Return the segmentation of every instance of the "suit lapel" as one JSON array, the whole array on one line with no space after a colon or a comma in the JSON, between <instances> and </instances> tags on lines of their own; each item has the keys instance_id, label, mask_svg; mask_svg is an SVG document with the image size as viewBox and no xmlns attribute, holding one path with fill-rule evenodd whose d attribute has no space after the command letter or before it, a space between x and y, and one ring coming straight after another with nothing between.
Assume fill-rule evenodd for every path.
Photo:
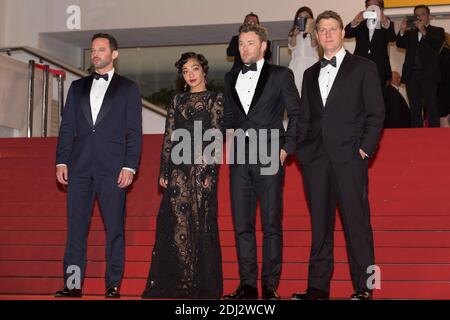
<instances>
[{"instance_id":1,"label":"suit lapel","mask_svg":"<svg viewBox=\"0 0 450 320\"><path fill-rule=\"evenodd\" d=\"M270 74L270 65L266 62L264 62L258 81L252 101L248 113L250 113L259 100L261 96L262 95L266 84Z\"/></svg>"},{"instance_id":2,"label":"suit lapel","mask_svg":"<svg viewBox=\"0 0 450 320\"><path fill-rule=\"evenodd\" d=\"M327 107L339 91L340 88L345 81L344 81L346 77L349 73L351 69L351 54L347 51L345 56L343 60L333 84L326 101L325 110Z\"/></svg>"},{"instance_id":3,"label":"suit lapel","mask_svg":"<svg viewBox=\"0 0 450 320\"><path fill-rule=\"evenodd\" d=\"M111 108L113 103L113 99L117 90L118 85L120 81L119 80L119 75L116 73L114 73L110 83L104 97L101 108L97 117L95 125L98 125L108 113L109 112Z\"/></svg>"},{"instance_id":4,"label":"suit lapel","mask_svg":"<svg viewBox=\"0 0 450 320\"><path fill-rule=\"evenodd\" d=\"M230 86L231 90L232 96L236 104L244 115L246 115L245 109L243 107L236 89L236 84L240 71L240 69L235 69L235 74L232 75L231 80Z\"/></svg>"},{"instance_id":5,"label":"suit lapel","mask_svg":"<svg viewBox=\"0 0 450 320\"><path fill-rule=\"evenodd\" d=\"M316 63L313 70L312 75L312 82L311 80L312 86L312 97L317 100L319 106L322 111L324 107L323 102L321 95L319 83L319 77L321 68L320 63Z\"/></svg>"},{"instance_id":6,"label":"suit lapel","mask_svg":"<svg viewBox=\"0 0 450 320\"><path fill-rule=\"evenodd\" d=\"M88 77L87 77L83 88L81 105L83 113L87 121L92 128L93 126L93 122L91 109L90 98L90 93L92 85L93 80L93 76L92 75Z\"/></svg>"}]
</instances>

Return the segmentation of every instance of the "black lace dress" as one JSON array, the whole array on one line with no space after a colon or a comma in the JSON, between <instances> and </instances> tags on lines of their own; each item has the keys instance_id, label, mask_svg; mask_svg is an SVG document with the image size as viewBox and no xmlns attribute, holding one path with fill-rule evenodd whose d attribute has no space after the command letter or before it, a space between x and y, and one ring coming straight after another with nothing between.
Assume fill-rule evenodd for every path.
<instances>
[{"instance_id":1,"label":"black lace dress","mask_svg":"<svg viewBox=\"0 0 450 320\"><path fill-rule=\"evenodd\" d=\"M218 165L206 163L200 159L195 159L194 141L189 142L193 146L189 163L176 164L171 155L172 150L181 142L171 141L172 133L177 129L184 129L194 138L194 127L197 131L201 120L200 133L213 128L220 130L223 112L223 101L222 94L206 91L199 93L183 93L175 95L169 102L165 133L162 150L160 176L168 179L168 187L164 193L157 219L155 244L152 253L151 265L146 287L142 297L147 298L219 299L223 292L223 282L221 252L218 227L217 187ZM203 142L200 145L203 151L212 142Z\"/></svg>"}]
</instances>

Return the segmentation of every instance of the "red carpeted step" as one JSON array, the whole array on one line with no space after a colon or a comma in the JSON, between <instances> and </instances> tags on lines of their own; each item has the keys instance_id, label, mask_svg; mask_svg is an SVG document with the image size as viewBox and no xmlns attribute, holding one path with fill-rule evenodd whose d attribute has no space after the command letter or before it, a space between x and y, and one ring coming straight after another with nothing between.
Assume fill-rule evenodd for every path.
<instances>
[{"instance_id":1,"label":"red carpeted step","mask_svg":"<svg viewBox=\"0 0 450 320\"><path fill-rule=\"evenodd\" d=\"M450 232L430 231L411 231L374 231L374 239L376 247L443 247L450 248ZM0 256L3 247L10 246L29 246L64 245L66 241L66 231L0 231ZM153 245L155 239L155 235L154 231L126 231L126 243L131 246ZM283 235L285 246L309 246L311 241L311 231L292 231L286 230ZM105 245L105 231L91 231L87 242L91 245ZM234 230L220 230L220 237L221 244L227 246L235 246ZM345 246L345 239L342 231L335 231L335 246ZM256 236L258 244L262 244L262 232L257 232Z\"/></svg>"},{"instance_id":2,"label":"red carpeted step","mask_svg":"<svg viewBox=\"0 0 450 320\"><path fill-rule=\"evenodd\" d=\"M450 296L450 283L445 283L428 281L426 282L413 281L409 282L401 281L385 281L382 290L375 290L375 298L383 299L387 298L392 299L440 299L444 296ZM61 279L57 278L9 278L4 281L5 294L20 294L26 287L29 292L28 294L45 295L51 295L63 285ZM306 280L285 280L280 283L279 292L284 299L289 299L292 293L305 290L306 284ZM145 286L146 279L124 279L121 290L123 295L140 296ZM331 298L347 298L354 292L350 281L334 281L331 290ZM104 280L100 278L89 278L85 280L84 293L90 295L104 295ZM224 289L225 293L233 291L238 285L238 280L224 280Z\"/></svg>"},{"instance_id":3,"label":"red carpeted step","mask_svg":"<svg viewBox=\"0 0 450 320\"><path fill-rule=\"evenodd\" d=\"M438 263L450 264L450 248L402 248L398 247L390 248L382 248L376 247L376 263L410 263L415 264ZM64 252L64 246L2 246L0 249L0 260L23 260L52 261L61 260ZM297 246L299 247L286 246L283 250L283 261L287 263L290 262L307 262L309 258L310 246ZM144 262L150 260L152 246L127 246L126 251L126 261L139 261ZM94 246L90 245L88 249L87 259L90 261L105 261L105 250L104 246ZM222 258L224 262L237 262L235 246L222 246ZM346 248L337 246L335 249L335 262L347 262ZM258 246L258 261L262 262L262 248Z\"/></svg>"},{"instance_id":4,"label":"red carpeted step","mask_svg":"<svg viewBox=\"0 0 450 320\"><path fill-rule=\"evenodd\" d=\"M450 231L450 216L414 216L410 217L400 216L374 216L372 219L372 226L375 231L398 231L402 230L407 231ZM57 217L0 217L0 231L63 231L67 229L67 217L55 216ZM146 231L155 230L156 226L156 220L155 216L141 216L143 217L129 216L126 221L126 229L129 231L135 230L140 231ZM290 215L283 218L283 230L287 231L298 230L307 231L311 229L310 222L310 217L305 215L299 216ZM233 224L231 216L222 214L219 219L220 230L233 230ZM97 213L92 217L90 231L104 230L104 225L101 217ZM337 218L335 230L342 230L342 223ZM257 230L261 231L261 224L259 218L257 221Z\"/></svg>"},{"instance_id":5,"label":"red carpeted step","mask_svg":"<svg viewBox=\"0 0 450 320\"><path fill-rule=\"evenodd\" d=\"M382 281L391 281L395 280L410 281L414 280L421 281L450 281L449 264L419 264L415 265L407 264L379 264ZM3 261L0 265L0 278L13 277L31 277L38 275L45 277L58 277L62 276L62 261ZM308 272L308 263L283 263L281 280L306 280ZM146 279L149 271L150 261L146 262L137 262L131 261L126 264L124 278L141 278ZM87 269L87 278L102 277L105 275L106 262L89 262ZM347 263L336 263L333 276L333 280L350 280L349 267ZM223 270L224 278L229 279L238 279L238 266L237 262L228 262L223 264Z\"/></svg>"}]
</instances>

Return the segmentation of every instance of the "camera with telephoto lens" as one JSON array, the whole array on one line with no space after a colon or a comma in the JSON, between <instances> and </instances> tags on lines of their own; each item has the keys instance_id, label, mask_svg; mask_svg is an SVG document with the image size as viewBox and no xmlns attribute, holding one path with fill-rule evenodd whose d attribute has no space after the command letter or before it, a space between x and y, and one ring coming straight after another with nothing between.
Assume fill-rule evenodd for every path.
<instances>
[{"instance_id":1,"label":"camera with telephoto lens","mask_svg":"<svg viewBox=\"0 0 450 320\"><path fill-rule=\"evenodd\" d=\"M304 32L306 30L306 26L308 18L306 17L297 17L296 22L295 20L295 25L299 30L300 32Z\"/></svg>"},{"instance_id":2,"label":"camera with telephoto lens","mask_svg":"<svg viewBox=\"0 0 450 320\"><path fill-rule=\"evenodd\" d=\"M407 29L408 27L410 29L415 28L415 22L419 20L417 16L411 15L413 16L409 16L405 17L407 18Z\"/></svg>"}]
</instances>

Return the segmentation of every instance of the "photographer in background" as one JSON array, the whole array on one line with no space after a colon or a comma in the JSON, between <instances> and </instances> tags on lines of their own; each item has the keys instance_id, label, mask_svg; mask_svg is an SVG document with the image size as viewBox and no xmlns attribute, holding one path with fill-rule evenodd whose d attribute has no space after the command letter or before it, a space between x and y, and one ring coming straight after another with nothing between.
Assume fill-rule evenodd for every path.
<instances>
[{"instance_id":1,"label":"photographer in background","mask_svg":"<svg viewBox=\"0 0 450 320\"><path fill-rule=\"evenodd\" d=\"M299 94L301 94L302 88L303 72L317 62L319 60L318 45L317 39L314 33L315 22L312 10L308 7L300 7L295 14L293 25L289 33L288 46L291 51L291 59L289 67L294 73L296 86L298 90Z\"/></svg>"},{"instance_id":2,"label":"photographer in background","mask_svg":"<svg viewBox=\"0 0 450 320\"><path fill-rule=\"evenodd\" d=\"M345 28L345 38L356 38L356 46L353 54L364 57L374 61L377 67L382 87L384 87L391 78L392 74L388 51L389 42L396 41L396 36L394 28L394 23L387 18L384 14L384 0L365 0L366 11L361 11Z\"/></svg>"},{"instance_id":3,"label":"photographer in background","mask_svg":"<svg viewBox=\"0 0 450 320\"><path fill-rule=\"evenodd\" d=\"M243 65L239 50L239 36L233 36L227 48L227 53L226 51L228 57L234 57L234 63L231 69L232 70L236 68L240 69ZM240 28L246 25L252 25L254 24L259 25L260 23L258 15L252 12L250 12L245 18L243 23ZM271 57L271 43L269 40L267 44L267 49L265 53L264 58L267 62Z\"/></svg>"},{"instance_id":4,"label":"photographer in background","mask_svg":"<svg viewBox=\"0 0 450 320\"><path fill-rule=\"evenodd\" d=\"M403 19L397 38L397 47L406 49L406 55L402 73L402 82L406 84L406 88L411 110L411 126L414 128L419 128L424 126L423 112L422 107L422 100L424 101L427 114L429 127L440 127L439 106L437 96L438 85L441 79L441 74L439 64L438 56L444 40L444 29L430 25L430 10L428 6L423 5L419 5L414 8L414 19L408 18Z\"/></svg>"}]
</instances>

